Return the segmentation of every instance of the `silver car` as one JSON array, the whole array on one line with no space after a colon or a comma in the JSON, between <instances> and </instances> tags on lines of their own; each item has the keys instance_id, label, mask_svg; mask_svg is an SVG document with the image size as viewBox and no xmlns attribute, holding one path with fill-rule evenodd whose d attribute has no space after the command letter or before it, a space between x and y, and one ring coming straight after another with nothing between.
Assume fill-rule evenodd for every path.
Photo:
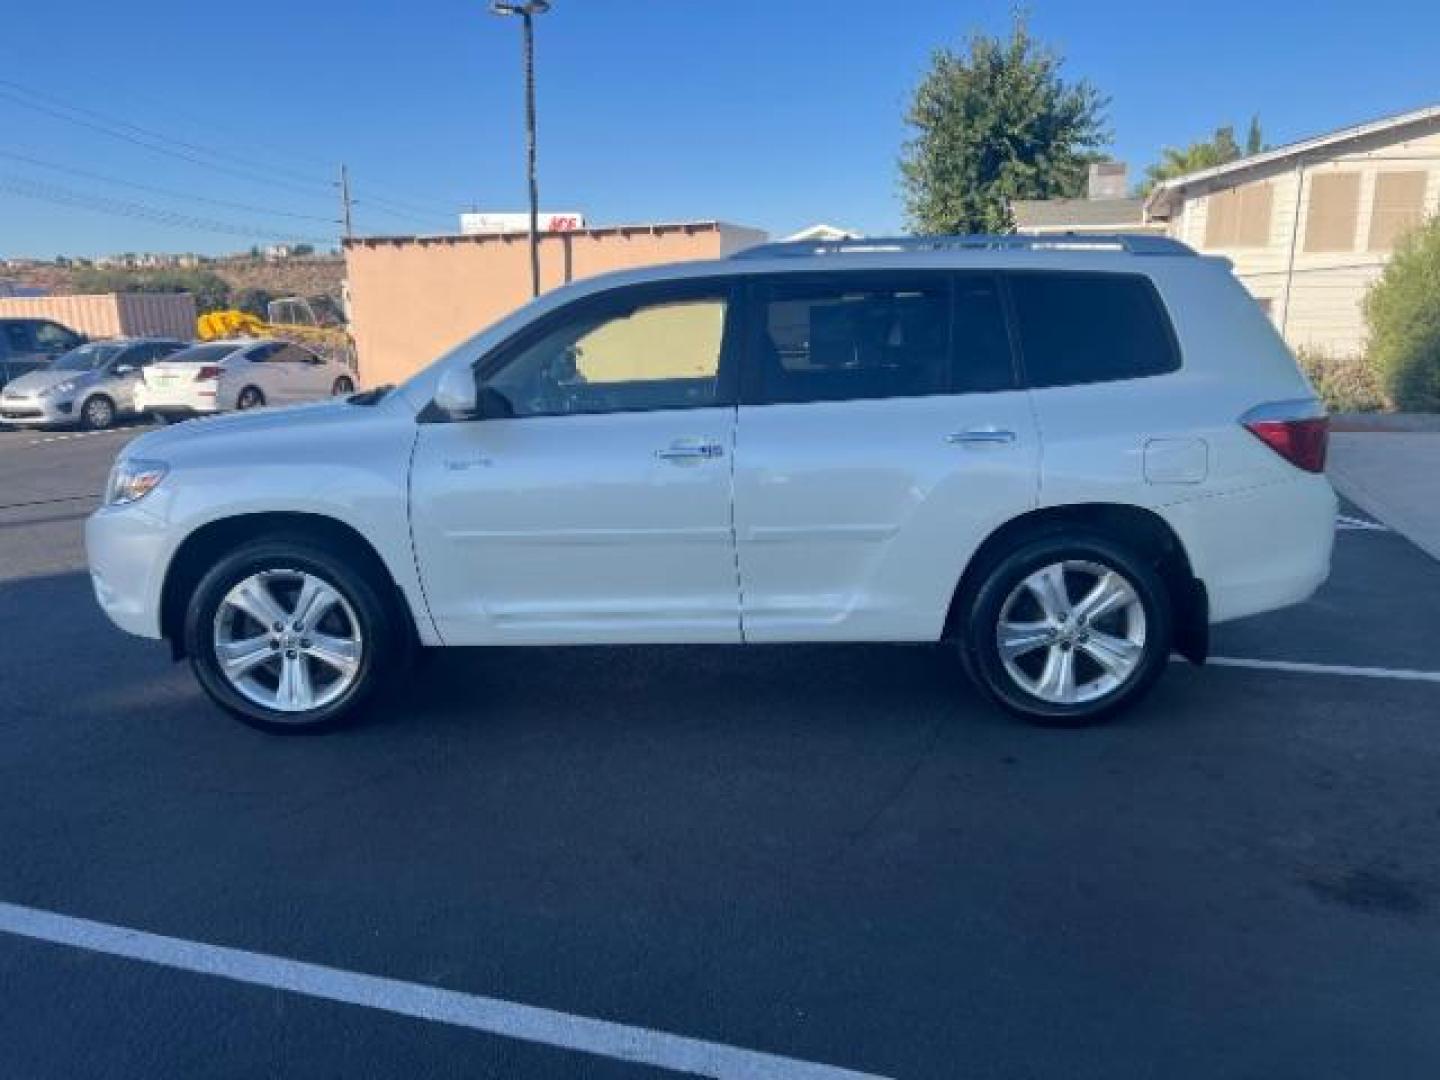
<instances>
[{"instance_id":1,"label":"silver car","mask_svg":"<svg viewBox=\"0 0 1440 1080\"><path fill-rule=\"evenodd\" d=\"M50 365L9 382L0 393L0 422L26 426L73 424L94 430L111 427L119 418L136 415L135 391L143 368L186 347L185 341L155 338L120 338L84 344L57 358Z\"/></svg>"}]
</instances>

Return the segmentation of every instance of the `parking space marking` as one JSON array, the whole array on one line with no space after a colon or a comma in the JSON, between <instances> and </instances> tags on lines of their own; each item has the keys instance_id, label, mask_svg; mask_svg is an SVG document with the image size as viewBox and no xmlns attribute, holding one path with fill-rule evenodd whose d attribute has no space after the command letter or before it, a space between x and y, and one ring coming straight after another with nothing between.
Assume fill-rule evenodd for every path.
<instances>
[{"instance_id":1,"label":"parking space marking","mask_svg":"<svg viewBox=\"0 0 1440 1080\"><path fill-rule=\"evenodd\" d=\"M1390 528L1379 522L1342 514L1337 516L1336 528L1343 531L1368 531L1389 532Z\"/></svg>"},{"instance_id":2,"label":"parking space marking","mask_svg":"<svg viewBox=\"0 0 1440 1080\"><path fill-rule=\"evenodd\" d=\"M53 443L109 435L142 432L149 428L126 428L122 427L91 431L82 431L52 435L28 441L25 445L32 447Z\"/></svg>"},{"instance_id":3,"label":"parking space marking","mask_svg":"<svg viewBox=\"0 0 1440 1080\"><path fill-rule=\"evenodd\" d=\"M156 965L383 1011L393 1014L692 1075L739 1080L886 1080L875 1075L502 1000L243 950L165 936L0 901L0 932Z\"/></svg>"},{"instance_id":4,"label":"parking space marking","mask_svg":"<svg viewBox=\"0 0 1440 1080\"><path fill-rule=\"evenodd\" d=\"M1279 671L1292 673L1355 676L1369 678L1440 683L1440 671L1431 671L1286 661L1213 656L1208 658L1207 664L1224 667Z\"/></svg>"}]
</instances>

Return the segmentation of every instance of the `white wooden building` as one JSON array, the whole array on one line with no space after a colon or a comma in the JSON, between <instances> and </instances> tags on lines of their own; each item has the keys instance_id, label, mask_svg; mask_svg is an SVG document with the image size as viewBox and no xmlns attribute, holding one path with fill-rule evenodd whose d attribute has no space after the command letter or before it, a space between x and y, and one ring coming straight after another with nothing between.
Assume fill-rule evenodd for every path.
<instances>
[{"instance_id":1,"label":"white wooden building","mask_svg":"<svg viewBox=\"0 0 1440 1080\"><path fill-rule=\"evenodd\" d=\"M1366 347L1361 300L1390 257L1398 237L1440 209L1440 109L1437 105L1354 126L1173 179L1155 188L1144 204L1147 223L1162 223L1168 233L1202 252L1230 258L1236 273L1292 344L1316 347L1335 354L1355 354Z\"/></svg>"}]
</instances>

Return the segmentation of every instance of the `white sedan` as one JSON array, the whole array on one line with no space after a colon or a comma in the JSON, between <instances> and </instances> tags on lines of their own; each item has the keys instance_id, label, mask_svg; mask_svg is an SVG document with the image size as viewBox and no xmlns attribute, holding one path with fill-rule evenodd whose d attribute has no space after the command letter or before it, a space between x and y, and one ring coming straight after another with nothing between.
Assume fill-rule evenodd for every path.
<instances>
[{"instance_id":1,"label":"white sedan","mask_svg":"<svg viewBox=\"0 0 1440 1080\"><path fill-rule=\"evenodd\" d=\"M292 342L273 339L236 339L198 343L144 369L144 381L135 391L136 409L168 420L218 412L303 403L354 392L354 376L347 366Z\"/></svg>"}]
</instances>

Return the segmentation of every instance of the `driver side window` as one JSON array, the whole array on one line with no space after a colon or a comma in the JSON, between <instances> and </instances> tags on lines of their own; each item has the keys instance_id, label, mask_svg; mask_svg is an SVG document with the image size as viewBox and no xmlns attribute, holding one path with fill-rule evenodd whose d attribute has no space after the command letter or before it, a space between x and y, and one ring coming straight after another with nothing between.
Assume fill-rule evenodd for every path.
<instances>
[{"instance_id":1,"label":"driver side window","mask_svg":"<svg viewBox=\"0 0 1440 1080\"><path fill-rule=\"evenodd\" d=\"M515 353L486 382L488 389L503 397L514 417L697 408L721 404L720 375L727 307L723 289L710 294L603 305L558 323Z\"/></svg>"}]
</instances>

